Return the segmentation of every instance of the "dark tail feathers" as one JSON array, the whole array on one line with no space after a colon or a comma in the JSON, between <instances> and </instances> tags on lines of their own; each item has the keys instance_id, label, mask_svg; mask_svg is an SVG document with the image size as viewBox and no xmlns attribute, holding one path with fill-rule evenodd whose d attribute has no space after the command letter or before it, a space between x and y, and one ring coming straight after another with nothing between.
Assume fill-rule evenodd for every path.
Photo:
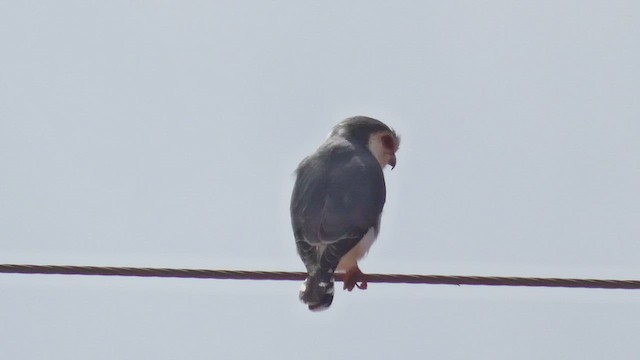
<instances>
[{"instance_id":1,"label":"dark tail feathers","mask_svg":"<svg viewBox=\"0 0 640 360\"><path fill-rule=\"evenodd\" d=\"M299 295L300 300L308 306L310 311L319 311L327 309L332 303L334 295L334 279L332 275L324 276L315 274L309 275L301 287Z\"/></svg>"}]
</instances>

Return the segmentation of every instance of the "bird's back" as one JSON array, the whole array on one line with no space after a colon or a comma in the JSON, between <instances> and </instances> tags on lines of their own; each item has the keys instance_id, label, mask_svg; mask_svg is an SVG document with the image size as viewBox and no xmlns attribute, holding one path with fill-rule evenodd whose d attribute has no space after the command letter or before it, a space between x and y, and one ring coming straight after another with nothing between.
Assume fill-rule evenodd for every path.
<instances>
[{"instance_id":1,"label":"bird's back","mask_svg":"<svg viewBox=\"0 0 640 360\"><path fill-rule=\"evenodd\" d=\"M294 233L297 241L305 241L311 244L334 242L345 237L362 237L372 226L377 229L379 215L384 205L386 193L383 173L375 159L367 149L359 149L342 139L329 139L318 151L302 161L297 170L297 176L291 201L291 216Z\"/></svg>"}]
</instances>

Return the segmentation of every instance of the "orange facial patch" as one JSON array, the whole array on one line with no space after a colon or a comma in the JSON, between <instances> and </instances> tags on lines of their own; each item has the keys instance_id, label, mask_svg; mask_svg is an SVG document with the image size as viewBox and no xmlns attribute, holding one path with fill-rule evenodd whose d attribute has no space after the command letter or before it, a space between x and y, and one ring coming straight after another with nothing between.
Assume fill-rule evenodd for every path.
<instances>
[{"instance_id":1,"label":"orange facial patch","mask_svg":"<svg viewBox=\"0 0 640 360\"><path fill-rule=\"evenodd\" d=\"M384 147L389 150L394 151L395 151L395 144L394 140L392 136L387 134L388 135L384 135L381 137L381 141Z\"/></svg>"}]
</instances>

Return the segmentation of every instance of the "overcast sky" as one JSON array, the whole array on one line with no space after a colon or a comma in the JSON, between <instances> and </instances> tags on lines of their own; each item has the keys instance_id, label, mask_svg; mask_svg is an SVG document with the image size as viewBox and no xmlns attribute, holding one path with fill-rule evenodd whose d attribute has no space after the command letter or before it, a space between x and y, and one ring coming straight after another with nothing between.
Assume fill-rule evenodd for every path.
<instances>
[{"instance_id":1,"label":"overcast sky","mask_svg":"<svg viewBox=\"0 0 640 360\"><path fill-rule=\"evenodd\" d=\"M94 265L303 271L290 228L288 206L295 166L324 140L333 125L347 116L368 115L384 121L403 136L396 169L386 172L388 192L380 236L361 266L363 272L640 279L640 3L632 1L156 1L7 1L0 5L0 263ZM640 333L640 291L372 284L367 291L338 292L330 310L313 314L297 300L300 283L27 275L0 275L0 354L7 359L213 359L217 358L334 359L434 358L441 359L636 359Z\"/></svg>"}]
</instances>

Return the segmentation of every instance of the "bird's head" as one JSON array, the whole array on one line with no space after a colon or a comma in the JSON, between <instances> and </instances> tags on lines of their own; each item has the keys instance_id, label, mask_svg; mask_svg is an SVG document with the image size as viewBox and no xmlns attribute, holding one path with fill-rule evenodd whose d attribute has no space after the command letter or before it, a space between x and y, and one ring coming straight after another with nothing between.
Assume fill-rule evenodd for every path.
<instances>
[{"instance_id":1,"label":"bird's head","mask_svg":"<svg viewBox=\"0 0 640 360\"><path fill-rule=\"evenodd\" d=\"M380 121L375 119L363 116L357 116L346 119L334 127L331 136L340 136L345 138L357 145L366 147L372 153L379 163L382 168L389 164L393 170L396 165L396 152L398 151L400 143L400 138L395 131Z\"/></svg>"}]
</instances>

